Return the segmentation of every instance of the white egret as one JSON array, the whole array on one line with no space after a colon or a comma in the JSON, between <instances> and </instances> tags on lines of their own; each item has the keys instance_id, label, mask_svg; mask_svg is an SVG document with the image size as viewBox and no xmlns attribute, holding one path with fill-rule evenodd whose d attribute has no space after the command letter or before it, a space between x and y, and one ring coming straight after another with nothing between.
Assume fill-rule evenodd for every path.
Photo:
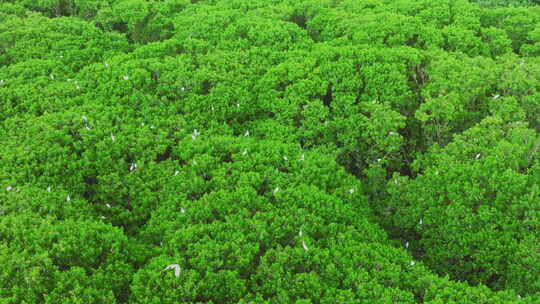
<instances>
[{"instance_id":1,"label":"white egret","mask_svg":"<svg viewBox=\"0 0 540 304\"><path fill-rule=\"evenodd\" d=\"M281 190L279 189L281 188L277 187L273 190L274 195L275 194Z\"/></svg>"},{"instance_id":2,"label":"white egret","mask_svg":"<svg viewBox=\"0 0 540 304\"><path fill-rule=\"evenodd\" d=\"M12 186L7 186L6 189L7 193L8 192L12 190Z\"/></svg>"},{"instance_id":3,"label":"white egret","mask_svg":"<svg viewBox=\"0 0 540 304\"><path fill-rule=\"evenodd\" d=\"M411 267L412 266L414 266L416 262L413 260L410 262Z\"/></svg>"},{"instance_id":4,"label":"white egret","mask_svg":"<svg viewBox=\"0 0 540 304\"><path fill-rule=\"evenodd\" d=\"M117 139L116 138L111 132L111 139L113 142Z\"/></svg>"},{"instance_id":5,"label":"white egret","mask_svg":"<svg viewBox=\"0 0 540 304\"><path fill-rule=\"evenodd\" d=\"M167 266L166 267L163 271L170 269L174 269L175 271L175 276L178 277L179 277L181 270L180 266L177 264L171 264Z\"/></svg>"},{"instance_id":6,"label":"white egret","mask_svg":"<svg viewBox=\"0 0 540 304\"><path fill-rule=\"evenodd\" d=\"M174 176L176 176L181 172L177 170L174 172Z\"/></svg>"},{"instance_id":7,"label":"white egret","mask_svg":"<svg viewBox=\"0 0 540 304\"><path fill-rule=\"evenodd\" d=\"M302 229L300 229L298 235L299 236L301 237L303 234Z\"/></svg>"},{"instance_id":8,"label":"white egret","mask_svg":"<svg viewBox=\"0 0 540 304\"><path fill-rule=\"evenodd\" d=\"M71 199L70 195L67 195L66 200L66 201L70 202L68 201L71 201Z\"/></svg>"},{"instance_id":9,"label":"white egret","mask_svg":"<svg viewBox=\"0 0 540 304\"><path fill-rule=\"evenodd\" d=\"M245 136L249 136L250 134L249 130L247 130L244 135Z\"/></svg>"},{"instance_id":10,"label":"white egret","mask_svg":"<svg viewBox=\"0 0 540 304\"><path fill-rule=\"evenodd\" d=\"M181 213L185 214L186 212L185 208L181 207L183 208L180 209Z\"/></svg>"},{"instance_id":11,"label":"white egret","mask_svg":"<svg viewBox=\"0 0 540 304\"><path fill-rule=\"evenodd\" d=\"M50 79L54 80L54 76L55 75L51 74L49 75Z\"/></svg>"},{"instance_id":12,"label":"white egret","mask_svg":"<svg viewBox=\"0 0 540 304\"><path fill-rule=\"evenodd\" d=\"M300 156L300 161L304 161L305 157L304 153L303 152Z\"/></svg>"},{"instance_id":13,"label":"white egret","mask_svg":"<svg viewBox=\"0 0 540 304\"><path fill-rule=\"evenodd\" d=\"M131 163L130 170L130 172L136 169L137 168L137 164L135 163Z\"/></svg>"},{"instance_id":14,"label":"white egret","mask_svg":"<svg viewBox=\"0 0 540 304\"><path fill-rule=\"evenodd\" d=\"M238 107L240 107L240 104L238 103L235 105Z\"/></svg>"},{"instance_id":15,"label":"white egret","mask_svg":"<svg viewBox=\"0 0 540 304\"><path fill-rule=\"evenodd\" d=\"M123 76L123 80L127 81L128 79L129 81L129 76L125 75Z\"/></svg>"},{"instance_id":16,"label":"white egret","mask_svg":"<svg viewBox=\"0 0 540 304\"><path fill-rule=\"evenodd\" d=\"M0 85L4 85L4 80L2 79L0 79Z\"/></svg>"},{"instance_id":17,"label":"white egret","mask_svg":"<svg viewBox=\"0 0 540 304\"><path fill-rule=\"evenodd\" d=\"M475 157L475 159L479 159L481 155L479 152Z\"/></svg>"},{"instance_id":18,"label":"white egret","mask_svg":"<svg viewBox=\"0 0 540 304\"><path fill-rule=\"evenodd\" d=\"M101 214L100 219L104 220L106 217L102 215Z\"/></svg>"},{"instance_id":19,"label":"white egret","mask_svg":"<svg viewBox=\"0 0 540 304\"><path fill-rule=\"evenodd\" d=\"M390 135L395 135L398 133L391 131L387 134Z\"/></svg>"},{"instance_id":20,"label":"white egret","mask_svg":"<svg viewBox=\"0 0 540 304\"><path fill-rule=\"evenodd\" d=\"M491 98L496 99L497 99L501 96L498 94L495 95Z\"/></svg>"},{"instance_id":21,"label":"white egret","mask_svg":"<svg viewBox=\"0 0 540 304\"><path fill-rule=\"evenodd\" d=\"M111 205L108 203L106 203L106 207L111 208Z\"/></svg>"},{"instance_id":22,"label":"white egret","mask_svg":"<svg viewBox=\"0 0 540 304\"><path fill-rule=\"evenodd\" d=\"M247 155L247 150L244 150L242 154L243 155L245 155L243 156Z\"/></svg>"},{"instance_id":23,"label":"white egret","mask_svg":"<svg viewBox=\"0 0 540 304\"><path fill-rule=\"evenodd\" d=\"M181 87L181 91L185 91L185 87Z\"/></svg>"},{"instance_id":24,"label":"white egret","mask_svg":"<svg viewBox=\"0 0 540 304\"><path fill-rule=\"evenodd\" d=\"M420 219L418 224L421 225L423 224L423 219L422 218Z\"/></svg>"},{"instance_id":25,"label":"white egret","mask_svg":"<svg viewBox=\"0 0 540 304\"><path fill-rule=\"evenodd\" d=\"M304 250L307 251L309 250L307 245L306 245L305 241L302 240L302 245Z\"/></svg>"},{"instance_id":26,"label":"white egret","mask_svg":"<svg viewBox=\"0 0 540 304\"><path fill-rule=\"evenodd\" d=\"M286 161L288 161L288 158L285 156L282 158Z\"/></svg>"},{"instance_id":27,"label":"white egret","mask_svg":"<svg viewBox=\"0 0 540 304\"><path fill-rule=\"evenodd\" d=\"M49 192L50 193L52 189L51 186L48 186L47 188L47 192Z\"/></svg>"},{"instance_id":28,"label":"white egret","mask_svg":"<svg viewBox=\"0 0 540 304\"><path fill-rule=\"evenodd\" d=\"M351 194L352 194L356 191L354 190L356 189L352 188L347 191Z\"/></svg>"},{"instance_id":29,"label":"white egret","mask_svg":"<svg viewBox=\"0 0 540 304\"><path fill-rule=\"evenodd\" d=\"M405 243L405 248L408 248L409 247L409 243L407 240Z\"/></svg>"}]
</instances>

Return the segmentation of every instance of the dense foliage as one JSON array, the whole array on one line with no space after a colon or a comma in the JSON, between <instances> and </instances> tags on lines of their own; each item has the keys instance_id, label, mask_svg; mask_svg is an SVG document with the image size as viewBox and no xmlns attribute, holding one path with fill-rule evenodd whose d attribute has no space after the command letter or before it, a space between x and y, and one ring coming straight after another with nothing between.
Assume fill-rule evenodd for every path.
<instances>
[{"instance_id":1,"label":"dense foliage","mask_svg":"<svg viewBox=\"0 0 540 304\"><path fill-rule=\"evenodd\" d=\"M434 0L199 0L6 0L0 6L0 303L379 303L540 303L540 9L534 0L494 1Z\"/></svg>"}]
</instances>

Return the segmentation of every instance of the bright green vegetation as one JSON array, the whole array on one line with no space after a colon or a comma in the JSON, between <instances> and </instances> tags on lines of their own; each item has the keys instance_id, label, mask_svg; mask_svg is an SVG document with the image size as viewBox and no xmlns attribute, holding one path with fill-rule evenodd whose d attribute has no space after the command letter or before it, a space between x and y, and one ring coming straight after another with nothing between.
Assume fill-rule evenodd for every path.
<instances>
[{"instance_id":1,"label":"bright green vegetation","mask_svg":"<svg viewBox=\"0 0 540 304\"><path fill-rule=\"evenodd\" d=\"M163 0L13 0L0 3L0 303L138 303L299 303L404 303L455 304L540 303L540 7L529 1L397 0Z\"/></svg>"}]
</instances>

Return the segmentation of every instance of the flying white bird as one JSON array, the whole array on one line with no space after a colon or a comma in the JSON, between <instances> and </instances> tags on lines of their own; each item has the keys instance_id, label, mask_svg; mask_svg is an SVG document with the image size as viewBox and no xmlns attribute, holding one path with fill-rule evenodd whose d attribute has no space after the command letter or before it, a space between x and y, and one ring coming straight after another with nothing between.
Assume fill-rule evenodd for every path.
<instances>
[{"instance_id":1,"label":"flying white bird","mask_svg":"<svg viewBox=\"0 0 540 304\"><path fill-rule=\"evenodd\" d=\"M137 168L137 164L135 163L131 163L130 170L131 171L135 170Z\"/></svg>"},{"instance_id":2,"label":"flying white bird","mask_svg":"<svg viewBox=\"0 0 540 304\"><path fill-rule=\"evenodd\" d=\"M179 277L181 270L180 266L177 264L171 264L167 266L163 271L170 269L174 269L175 271L175 276L178 277Z\"/></svg>"},{"instance_id":3,"label":"flying white bird","mask_svg":"<svg viewBox=\"0 0 540 304\"><path fill-rule=\"evenodd\" d=\"M127 81L128 79L129 81L129 76L125 75L123 76L123 80Z\"/></svg>"},{"instance_id":4,"label":"flying white bird","mask_svg":"<svg viewBox=\"0 0 540 304\"><path fill-rule=\"evenodd\" d=\"M306 245L305 241L302 240L302 245L304 250L307 251L309 250L307 245Z\"/></svg>"},{"instance_id":5,"label":"flying white bird","mask_svg":"<svg viewBox=\"0 0 540 304\"><path fill-rule=\"evenodd\" d=\"M7 186L6 189L7 193L8 192L12 190L12 186Z\"/></svg>"}]
</instances>

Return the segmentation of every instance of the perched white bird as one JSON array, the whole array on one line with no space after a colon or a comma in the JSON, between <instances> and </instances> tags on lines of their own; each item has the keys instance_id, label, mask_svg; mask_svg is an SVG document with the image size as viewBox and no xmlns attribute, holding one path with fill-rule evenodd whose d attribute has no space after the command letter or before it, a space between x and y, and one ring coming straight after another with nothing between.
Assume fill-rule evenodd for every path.
<instances>
[{"instance_id":1,"label":"perched white bird","mask_svg":"<svg viewBox=\"0 0 540 304\"><path fill-rule=\"evenodd\" d=\"M181 213L185 214L186 212L185 208L181 207L183 208L180 209Z\"/></svg>"},{"instance_id":2,"label":"perched white bird","mask_svg":"<svg viewBox=\"0 0 540 304\"><path fill-rule=\"evenodd\" d=\"M131 163L130 170L131 171L135 170L137 168L137 164L135 163Z\"/></svg>"},{"instance_id":3,"label":"perched white bird","mask_svg":"<svg viewBox=\"0 0 540 304\"><path fill-rule=\"evenodd\" d=\"M390 135L395 135L398 133L391 131L387 134Z\"/></svg>"},{"instance_id":4,"label":"perched white bird","mask_svg":"<svg viewBox=\"0 0 540 304\"><path fill-rule=\"evenodd\" d=\"M238 107L240 107L240 104L238 103L235 105Z\"/></svg>"},{"instance_id":5,"label":"perched white bird","mask_svg":"<svg viewBox=\"0 0 540 304\"><path fill-rule=\"evenodd\" d=\"M496 99L497 99L501 96L498 94L495 95L491 98Z\"/></svg>"},{"instance_id":6,"label":"perched white bird","mask_svg":"<svg viewBox=\"0 0 540 304\"><path fill-rule=\"evenodd\" d=\"M479 159L481 155L479 152L475 157L477 159Z\"/></svg>"},{"instance_id":7,"label":"perched white bird","mask_svg":"<svg viewBox=\"0 0 540 304\"><path fill-rule=\"evenodd\" d=\"M7 186L6 188L6 192L7 190L8 192L12 190L12 186Z\"/></svg>"},{"instance_id":8,"label":"perched white bird","mask_svg":"<svg viewBox=\"0 0 540 304\"><path fill-rule=\"evenodd\" d=\"M150 125L150 129L155 129L155 126L154 125Z\"/></svg>"},{"instance_id":9,"label":"perched white bird","mask_svg":"<svg viewBox=\"0 0 540 304\"><path fill-rule=\"evenodd\" d=\"M215 110L214 106L211 106L211 110L214 111Z\"/></svg>"},{"instance_id":10,"label":"perched white bird","mask_svg":"<svg viewBox=\"0 0 540 304\"><path fill-rule=\"evenodd\" d=\"M277 187L273 190L274 195L275 194L281 190L279 189L281 188Z\"/></svg>"},{"instance_id":11,"label":"perched white bird","mask_svg":"<svg viewBox=\"0 0 540 304\"><path fill-rule=\"evenodd\" d=\"M67 195L66 200L67 201L69 202L71 199L70 195Z\"/></svg>"},{"instance_id":12,"label":"perched white bird","mask_svg":"<svg viewBox=\"0 0 540 304\"><path fill-rule=\"evenodd\" d=\"M127 81L128 79L129 81L129 76L125 75L123 76L123 80Z\"/></svg>"},{"instance_id":13,"label":"perched white bird","mask_svg":"<svg viewBox=\"0 0 540 304\"><path fill-rule=\"evenodd\" d=\"M79 90L80 90L81 87L77 84L76 85L76 89Z\"/></svg>"},{"instance_id":14,"label":"perched white bird","mask_svg":"<svg viewBox=\"0 0 540 304\"><path fill-rule=\"evenodd\" d=\"M54 80L54 76L55 75L51 74L49 75L50 79Z\"/></svg>"},{"instance_id":15,"label":"perched white bird","mask_svg":"<svg viewBox=\"0 0 540 304\"><path fill-rule=\"evenodd\" d=\"M409 263L411 264L409 265L414 266L416 262L414 260Z\"/></svg>"},{"instance_id":16,"label":"perched white bird","mask_svg":"<svg viewBox=\"0 0 540 304\"><path fill-rule=\"evenodd\" d=\"M51 186L48 186L47 188L47 192L49 192L50 193L52 189Z\"/></svg>"},{"instance_id":17,"label":"perched white bird","mask_svg":"<svg viewBox=\"0 0 540 304\"><path fill-rule=\"evenodd\" d=\"M111 139L113 142L117 139L116 138L111 132Z\"/></svg>"},{"instance_id":18,"label":"perched white bird","mask_svg":"<svg viewBox=\"0 0 540 304\"><path fill-rule=\"evenodd\" d=\"M299 236L301 237L303 234L302 229L300 229L298 235Z\"/></svg>"},{"instance_id":19,"label":"perched white bird","mask_svg":"<svg viewBox=\"0 0 540 304\"><path fill-rule=\"evenodd\" d=\"M409 247L409 243L410 242L406 241L405 246L405 248L408 248Z\"/></svg>"},{"instance_id":20,"label":"perched white bird","mask_svg":"<svg viewBox=\"0 0 540 304\"><path fill-rule=\"evenodd\" d=\"M423 219L420 219L418 224L421 225L423 224Z\"/></svg>"},{"instance_id":21,"label":"perched white bird","mask_svg":"<svg viewBox=\"0 0 540 304\"><path fill-rule=\"evenodd\" d=\"M3 85L4 84L4 80L2 79L0 79L0 85Z\"/></svg>"},{"instance_id":22,"label":"perched white bird","mask_svg":"<svg viewBox=\"0 0 540 304\"><path fill-rule=\"evenodd\" d=\"M304 153L303 152L300 156L300 161L304 161L305 157Z\"/></svg>"},{"instance_id":23,"label":"perched white bird","mask_svg":"<svg viewBox=\"0 0 540 304\"><path fill-rule=\"evenodd\" d=\"M243 155L245 155L243 156L247 155L247 150L244 150L242 154Z\"/></svg>"},{"instance_id":24,"label":"perched white bird","mask_svg":"<svg viewBox=\"0 0 540 304\"><path fill-rule=\"evenodd\" d=\"M245 136L249 136L250 134L249 130L247 130L244 135Z\"/></svg>"},{"instance_id":25,"label":"perched white bird","mask_svg":"<svg viewBox=\"0 0 540 304\"><path fill-rule=\"evenodd\" d=\"M200 135L200 131L199 131L196 129L194 129L193 135L198 136Z\"/></svg>"},{"instance_id":26,"label":"perched white bird","mask_svg":"<svg viewBox=\"0 0 540 304\"><path fill-rule=\"evenodd\" d=\"M286 161L288 161L288 158L285 156L282 158Z\"/></svg>"},{"instance_id":27,"label":"perched white bird","mask_svg":"<svg viewBox=\"0 0 540 304\"><path fill-rule=\"evenodd\" d=\"M306 245L305 241L302 240L302 245L304 250L307 251L309 250L307 245Z\"/></svg>"},{"instance_id":28,"label":"perched white bird","mask_svg":"<svg viewBox=\"0 0 540 304\"><path fill-rule=\"evenodd\" d=\"M111 208L111 205L108 203L106 203L106 206L109 208Z\"/></svg>"},{"instance_id":29,"label":"perched white bird","mask_svg":"<svg viewBox=\"0 0 540 304\"><path fill-rule=\"evenodd\" d=\"M178 277L179 277L181 270L180 266L177 264L171 264L167 266L163 271L170 269L174 269L175 271L175 276Z\"/></svg>"},{"instance_id":30,"label":"perched white bird","mask_svg":"<svg viewBox=\"0 0 540 304\"><path fill-rule=\"evenodd\" d=\"M101 214L100 219L104 220L106 217L102 215Z\"/></svg>"},{"instance_id":31,"label":"perched white bird","mask_svg":"<svg viewBox=\"0 0 540 304\"><path fill-rule=\"evenodd\" d=\"M181 172L177 170L174 172L174 176L176 176Z\"/></svg>"},{"instance_id":32,"label":"perched white bird","mask_svg":"<svg viewBox=\"0 0 540 304\"><path fill-rule=\"evenodd\" d=\"M353 188L349 189L348 193L349 192L351 194L352 194L356 191L354 190L356 189Z\"/></svg>"},{"instance_id":33,"label":"perched white bird","mask_svg":"<svg viewBox=\"0 0 540 304\"><path fill-rule=\"evenodd\" d=\"M194 141L196 138L196 136L195 135L191 135L191 137Z\"/></svg>"},{"instance_id":34,"label":"perched white bird","mask_svg":"<svg viewBox=\"0 0 540 304\"><path fill-rule=\"evenodd\" d=\"M377 162L380 162L382 160L379 158L378 157Z\"/></svg>"},{"instance_id":35,"label":"perched white bird","mask_svg":"<svg viewBox=\"0 0 540 304\"><path fill-rule=\"evenodd\" d=\"M185 87L181 87L181 91L185 91Z\"/></svg>"}]
</instances>

